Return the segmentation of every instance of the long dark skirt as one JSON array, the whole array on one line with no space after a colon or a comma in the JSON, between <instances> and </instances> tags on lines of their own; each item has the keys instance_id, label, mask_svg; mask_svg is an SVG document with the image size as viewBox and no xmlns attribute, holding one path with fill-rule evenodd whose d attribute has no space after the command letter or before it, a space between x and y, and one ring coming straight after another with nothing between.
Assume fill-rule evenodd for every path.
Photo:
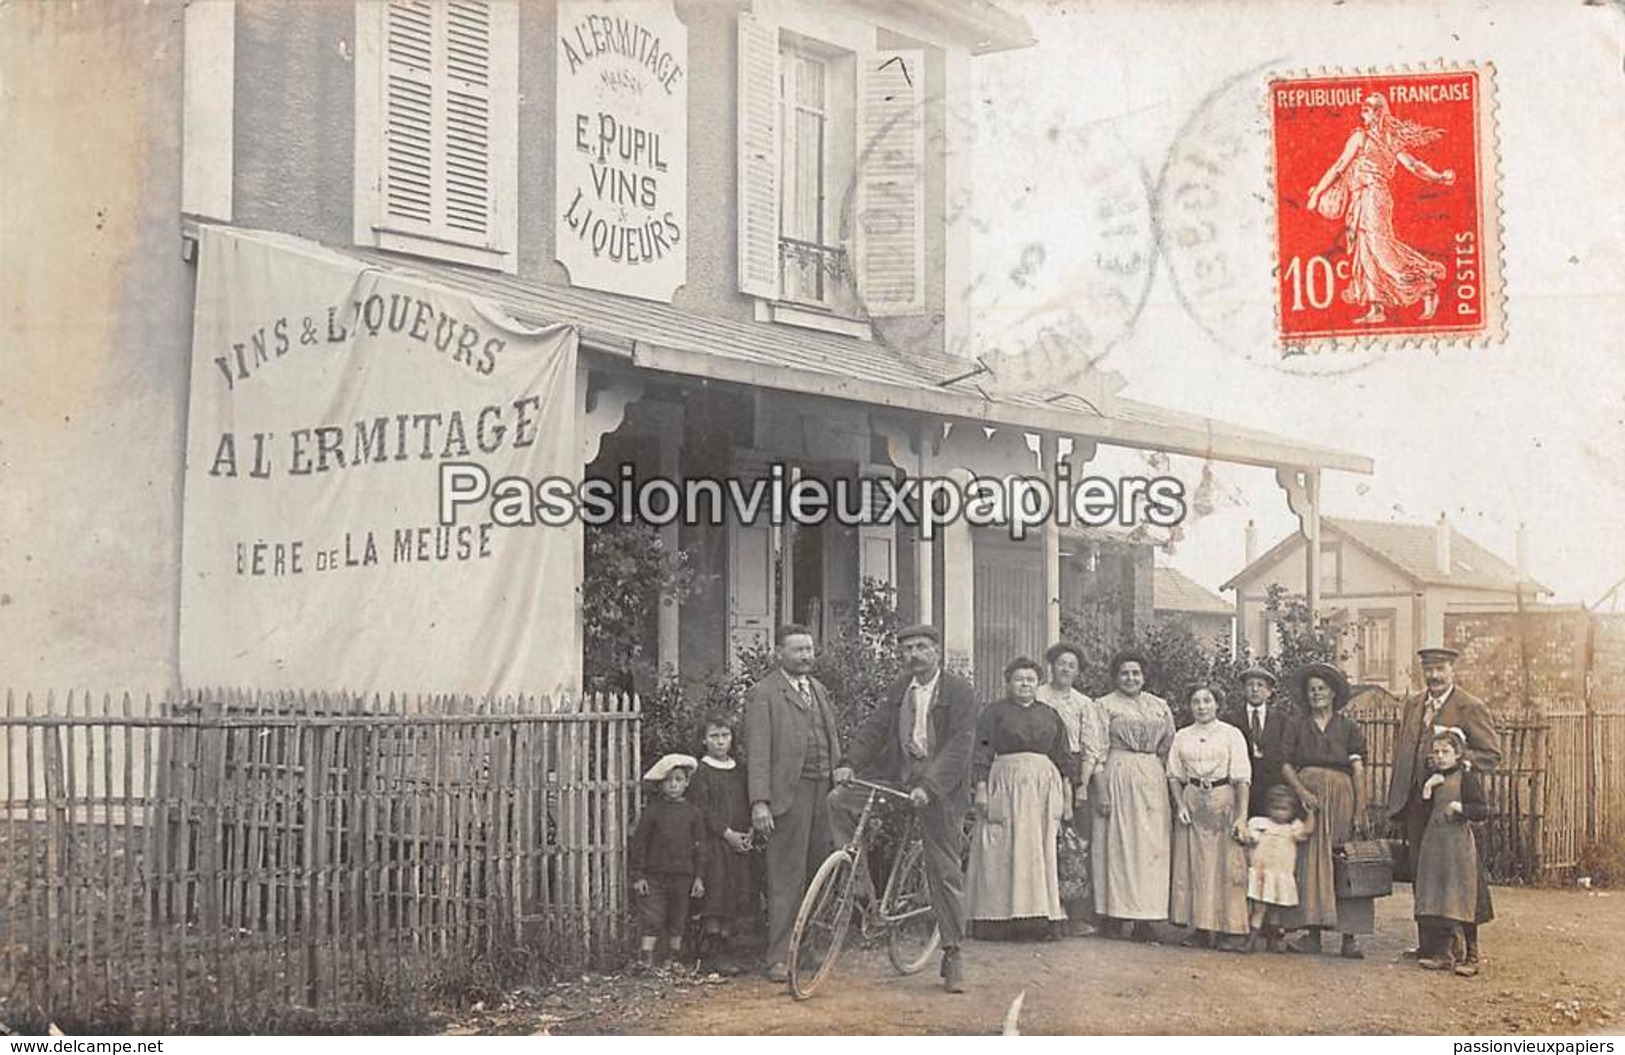
<instances>
[{"instance_id":1,"label":"long dark skirt","mask_svg":"<svg viewBox=\"0 0 1625 1055\"><path fill-rule=\"evenodd\" d=\"M1347 934L1370 934L1375 932L1375 902L1373 898L1336 898L1333 865L1333 850L1352 838L1354 817L1354 788L1351 775L1338 770L1308 766L1300 771L1299 778L1321 801L1313 834L1297 848L1297 880L1300 902L1297 907L1281 909L1281 924L1288 929L1315 928L1334 929Z\"/></svg>"}]
</instances>

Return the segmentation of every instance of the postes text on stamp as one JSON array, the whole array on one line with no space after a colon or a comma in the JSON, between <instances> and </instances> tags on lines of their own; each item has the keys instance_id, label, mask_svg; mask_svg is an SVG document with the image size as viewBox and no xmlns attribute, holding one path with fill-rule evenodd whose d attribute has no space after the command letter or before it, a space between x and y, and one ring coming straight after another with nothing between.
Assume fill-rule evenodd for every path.
<instances>
[{"instance_id":1,"label":"postes text on stamp","mask_svg":"<svg viewBox=\"0 0 1625 1055\"><path fill-rule=\"evenodd\" d=\"M1504 329L1494 151L1492 75L1489 69L1472 66L1451 69L1338 76L1277 76L1269 81L1268 107L1272 131L1277 245L1276 296L1277 338L1288 347L1349 345L1377 338L1380 344L1500 338Z\"/></svg>"}]
</instances>

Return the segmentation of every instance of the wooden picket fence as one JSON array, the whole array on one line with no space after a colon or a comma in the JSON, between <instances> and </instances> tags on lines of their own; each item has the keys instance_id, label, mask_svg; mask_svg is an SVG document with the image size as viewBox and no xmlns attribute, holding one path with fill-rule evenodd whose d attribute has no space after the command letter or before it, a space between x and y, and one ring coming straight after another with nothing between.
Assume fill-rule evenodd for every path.
<instances>
[{"instance_id":1,"label":"wooden picket fence","mask_svg":"<svg viewBox=\"0 0 1625 1055\"><path fill-rule=\"evenodd\" d=\"M3 721L6 804L0 835L0 1002L14 1012L80 1020L91 1011L133 1029L252 1028L291 1008L322 1010L407 1003L475 976L491 979L610 964L623 953L627 904L623 851L638 809L640 711L637 698L591 696L555 712L547 697L369 696L221 691L190 692L176 701L76 693L61 697L7 696Z\"/></svg>"},{"instance_id":2,"label":"wooden picket fence","mask_svg":"<svg viewBox=\"0 0 1625 1055\"><path fill-rule=\"evenodd\" d=\"M1486 791L1495 814L1483 826L1486 861L1493 879L1505 882L1531 882L1564 878L1577 867L1587 842L1625 837L1625 781L1620 775L1625 759L1625 712L1612 701L1590 711L1520 712L1495 715L1502 742L1503 760L1490 775ZM1398 700L1352 709L1367 738L1366 793L1373 823L1381 827L1400 716Z\"/></svg>"}]
</instances>

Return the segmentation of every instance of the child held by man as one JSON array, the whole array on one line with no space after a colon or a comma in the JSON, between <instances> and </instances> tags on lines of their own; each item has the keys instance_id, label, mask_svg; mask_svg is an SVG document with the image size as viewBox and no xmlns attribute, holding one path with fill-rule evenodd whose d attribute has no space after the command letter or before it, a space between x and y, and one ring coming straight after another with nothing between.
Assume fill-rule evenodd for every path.
<instances>
[{"instance_id":1,"label":"child held by man","mask_svg":"<svg viewBox=\"0 0 1625 1055\"><path fill-rule=\"evenodd\" d=\"M666 754L644 776L644 781L657 784L657 794L645 806L628 849L628 866L641 924L639 965L652 969L659 938L664 935L668 940L667 966L678 967L691 897L703 897L708 838L702 812L684 798L697 762L691 755Z\"/></svg>"}]
</instances>

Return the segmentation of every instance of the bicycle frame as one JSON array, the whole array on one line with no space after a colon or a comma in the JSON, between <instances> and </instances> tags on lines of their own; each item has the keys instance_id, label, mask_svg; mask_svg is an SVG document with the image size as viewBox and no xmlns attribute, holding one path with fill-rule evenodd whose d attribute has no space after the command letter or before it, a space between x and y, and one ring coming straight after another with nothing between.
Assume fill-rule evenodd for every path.
<instances>
[{"instance_id":1,"label":"bicycle frame","mask_svg":"<svg viewBox=\"0 0 1625 1055\"><path fill-rule=\"evenodd\" d=\"M868 907L860 919L860 932L865 940L873 940L892 926L935 911L929 904L899 913L888 913L883 910L893 903L905 849L917 837L919 820L912 816L898 845L898 850L888 875L884 891L876 903ZM910 801L910 795L895 788L853 777L847 783L867 788L869 792L853 830L853 837L842 849L853 857L853 876L864 866L867 855L866 834L878 797L882 795Z\"/></svg>"}]
</instances>

